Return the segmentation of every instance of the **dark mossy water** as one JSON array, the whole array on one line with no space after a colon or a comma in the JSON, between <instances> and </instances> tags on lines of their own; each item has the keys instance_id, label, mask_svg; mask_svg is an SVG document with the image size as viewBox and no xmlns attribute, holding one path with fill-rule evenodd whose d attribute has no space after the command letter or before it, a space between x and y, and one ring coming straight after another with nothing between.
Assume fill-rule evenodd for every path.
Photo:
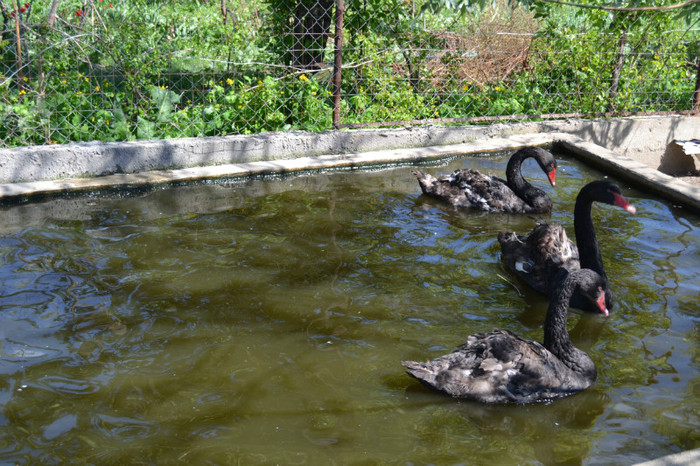
<instances>
[{"instance_id":1,"label":"dark mossy water","mask_svg":"<svg viewBox=\"0 0 700 466\"><path fill-rule=\"evenodd\" d=\"M548 301L524 286L502 266L496 235L499 230L530 231L535 221L527 216L457 212L421 195L409 165L372 171L347 171L235 182L188 185L127 194L69 198L5 208L0 239L0 463L30 463L345 464L628 464L700 446L700 217L619 182L625 195L637 208L637 216L608 205L594 207L594 221L617 303L609 318L571 312L569 326L575 345L589 352L599 369L599 379L591 389L569 398L530 406L487 406L456 400L428 391L404 373L401 359L430 359L453 349L471 333L505 328L538 340ZM573 203L579 188L602 174L562 156L554 190L532 160L525 164L525 174L552 195L555 207L550 219L564 224L573 238ZM508 153L495 156L462 158L423 167L435 174L467 165L502 175Z\"/></svg>"}]
</instances>

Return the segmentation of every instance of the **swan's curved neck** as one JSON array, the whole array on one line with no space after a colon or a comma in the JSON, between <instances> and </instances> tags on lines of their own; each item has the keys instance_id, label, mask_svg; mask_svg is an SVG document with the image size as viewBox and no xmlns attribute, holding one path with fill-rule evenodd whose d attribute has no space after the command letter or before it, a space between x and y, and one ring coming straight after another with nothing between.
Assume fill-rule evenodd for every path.
<instances>
[{"instance_id":1,"label":"swan's curved neck","mask_svg":"<svg viewBox=\"0 0 700 466\"><path fill-rule=\"evenodd\" d=\"M529 154L521 152L516 152L510 159L507 165L506 172L506 178L508 186L520 197L522 198L524 193L533 187L522 177L521 169L521 165L524 160L533 156Z\"/></svg>"},{"instance_id":2,"label":"swan's curved neck","mask_svg":"<svg viewBox=\"0 0 700 466\"><path fill-rule=\"evenodd\" d=\"M557 291L553 300L551 301L546 315L544 327L544 347L564 362L571 359L571 356L577 351L570 339L567 329L567 315L570 299L574 291L576 283L570 280L564 280Z\"/></svg>"},{"instance_id":3,"label":"swan's curved neck","mask_svg":"<svg viewBox=\"0 0 700 466\"><path fill-rule=\"evenodd\" d=\"M574 346L568 333L566 324L570 298L576 289L577 283L572 276L575 272L571 272L557 290L555 297L551 302L546 315L544 330L544 347L573 372L583 378L586 384L593 382L598 377L595 365L588 355Z\"/></svg>"},{"instance_id":4,"label":"swan's curved neck","mask_svg":"<svg viewBox=\"0 0 700 466\"><path fill-rule=\"evenodd\" d=\"M579 195L576 201L574 212L574 227L580 259L580 267L591 269L600 274L603 278L607 278L604 269L602 258L593 224L591 212L593 201L585 194Z\"/></svg>"}]
</instances>

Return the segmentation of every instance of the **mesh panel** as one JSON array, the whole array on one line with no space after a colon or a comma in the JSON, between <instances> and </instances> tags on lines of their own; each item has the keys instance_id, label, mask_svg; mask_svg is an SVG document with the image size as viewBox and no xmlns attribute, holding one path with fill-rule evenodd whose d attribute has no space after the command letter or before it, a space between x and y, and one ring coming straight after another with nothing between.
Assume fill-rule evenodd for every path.
<instances>
[{"instance_id":1,"label":"mesh panel","mask_svg":"<svg viewBox=\"0 0 700 466\"><path fill-rule=\"evenodd\" d=\"M19 3L2 0L0 53L0 143L2 147L95 140L116 141L136 139L243 134L295 129L310 130L429 122L442 124L613 115L684 113L692 112L700 45L700 31L681 27L683 23L669 14L617 14L612 21L607 13L583 15L574 8L559 7L543 19L506 1L463 15L453 10L423 11L421 1L346 0L342 12L333 0L224 0L220 2L152 1L147 0L62 2L52 22L48 2ZM342 24L341 82L338 96L333 82L336 24Z\"/></svg>"}]
</instances>

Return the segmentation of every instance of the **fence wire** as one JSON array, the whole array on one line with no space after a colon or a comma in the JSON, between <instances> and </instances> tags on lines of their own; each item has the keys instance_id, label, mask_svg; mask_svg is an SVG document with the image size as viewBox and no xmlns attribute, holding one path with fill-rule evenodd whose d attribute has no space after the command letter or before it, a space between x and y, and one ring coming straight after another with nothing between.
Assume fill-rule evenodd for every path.
<instances>
[{"instance_id":1,"label":"fence wire","mask_svg":"<svg viewBox=\"0 0 700 466\"><path fill-rule=\"evenodd\" d=\"M102 0L31 2L0 0L0 147L98 140L105 141L259 133L266 131L305 130L426 123L458 124L509 120L695 112L698 105L700 38L698 10L681 17L664 12L642 15L635 12L584 12L572 7L556 7L537 19L532 12L506 1L463 15L453 10L425 10L423 2L396 0L223 0L219 3L186 1Z\"/></svg>"}]
</instances>

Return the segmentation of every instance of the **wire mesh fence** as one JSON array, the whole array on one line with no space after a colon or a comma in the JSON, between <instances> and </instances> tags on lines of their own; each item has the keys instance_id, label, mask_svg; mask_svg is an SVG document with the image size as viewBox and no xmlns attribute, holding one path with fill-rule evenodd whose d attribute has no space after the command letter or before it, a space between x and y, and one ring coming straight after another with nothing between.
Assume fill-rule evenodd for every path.
<instances>
[{"instance_id":1,"label":"wire mesh fence","mask_svg":"<svg viewBox=\"0 0 700 466\"><path fill-rule=\"evenodd\" d=\"M559 6L536 15L512 2L497 2L465 14L445 8L425 9L425 2L396 0L222 0L217 3L202 1L95 0L39 2L0 0L0 145L4 147L97 140L104 141L241 134L298 129L316 131L338 128L415 123L458 124L493 121L697 111L699 86L700 11L693 5L680 16L671 12L601 11Z\"/></svg>"}]
</instances>

